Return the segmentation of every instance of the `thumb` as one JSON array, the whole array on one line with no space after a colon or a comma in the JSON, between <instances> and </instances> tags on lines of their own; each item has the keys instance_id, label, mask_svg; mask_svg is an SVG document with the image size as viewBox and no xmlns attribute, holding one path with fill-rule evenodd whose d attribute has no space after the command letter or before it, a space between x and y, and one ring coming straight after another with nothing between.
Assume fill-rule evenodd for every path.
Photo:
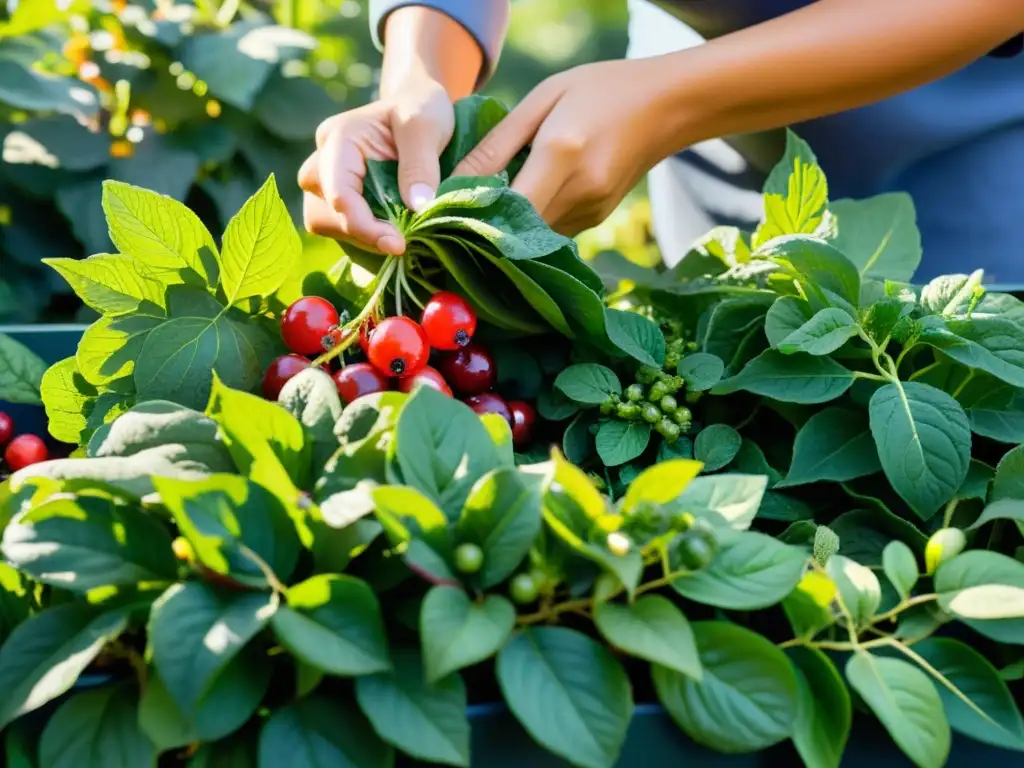
<instances>
[{"instance_id":1,"label":"thumb","mask_svg":"<svg viewBox=\"0 0 1024 768\"><path fill-rule=\"evenodd\" d=\"M458 163L452 175L488 176L505 170L519 151L530 143L547 116L557 102L560 95L559 91L542 84L529 93L511 112L486 134L477 146Z\"/></svg>"},{"instance_id":2,"label":"thumb","mask_svg":"<svg viewBox=\"0 0 1024 768\"><path fill-rule=\"evenodd\" d=\"M440 182L440 167L439 162L440 148L446 141L440 137L438 128L431 120L418 116L393 123L392 130L398 157L398 182L403 200L408 207L414 211L420 211L435 197L437 188Z\"/></svg>"}]
</instances>

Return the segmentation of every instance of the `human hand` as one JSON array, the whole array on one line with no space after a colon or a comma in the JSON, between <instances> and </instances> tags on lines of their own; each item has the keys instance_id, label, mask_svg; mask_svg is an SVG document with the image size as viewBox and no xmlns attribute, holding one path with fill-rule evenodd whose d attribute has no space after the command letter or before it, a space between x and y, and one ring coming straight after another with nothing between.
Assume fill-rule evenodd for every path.
<instances>
[{"instance_id":1,"label":"human hand","mask_svg":"<svg viewBox=\"0 0 1024 768\"><path fill-rule=\"evenodd\" d=\"M584 65L550 77L539 85L458 164L454 175L490 175L502 171L523 147L532 143L528 159L511 186L526 196L554 229L570 236L602 222L637 182L655 164L673 152L674 130L666 102L671 90L665 85L664 67L652 66L652 60L602 62Z\"/></svg>"},{"instance_id":2,"label":"human hand","mask_svg":"<svg viewBox=\"0 0 1024 768\"><path fill-rule=\"evenodd\" d=\"M391 224L375 218L362 194L367 160L397 160L399 184L403 200L410 209L419 210L433 198L440 180L439 156L451 137L454 127L454 114L451 99L440 84L425 75L408 79L399 87L380 100L329 118L320 125L316 134L316 150L300 168L298 182L304 192L304 224L311 233L349 242L359 247L396 255L405 252L404 238Z\"/></svg>"}]
</instances>

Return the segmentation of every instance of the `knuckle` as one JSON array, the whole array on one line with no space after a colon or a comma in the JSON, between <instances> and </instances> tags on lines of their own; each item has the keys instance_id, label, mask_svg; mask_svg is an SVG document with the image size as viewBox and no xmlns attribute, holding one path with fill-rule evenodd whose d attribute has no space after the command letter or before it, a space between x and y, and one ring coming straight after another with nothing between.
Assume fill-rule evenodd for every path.
<instances>
[{"instance_id":1,"label":"knuckle","mask_svg":"<svg viewBox=\"0 0 1024 768\"><path fill-rule=\"evenodd\" d=\"M577 134L563 134L548 138L546 142L548 150L554 154L563 158L576 158L582 156L585 150L585 140Z\"/></svg>"}]
</instances>

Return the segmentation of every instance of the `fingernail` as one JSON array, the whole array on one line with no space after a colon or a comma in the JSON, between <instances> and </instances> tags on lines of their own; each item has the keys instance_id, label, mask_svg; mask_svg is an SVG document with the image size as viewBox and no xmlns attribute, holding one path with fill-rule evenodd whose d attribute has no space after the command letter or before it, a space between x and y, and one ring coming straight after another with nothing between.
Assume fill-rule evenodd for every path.
<instances>
[{"instance_id":1,"label":"fingernail","mask_svg":"<svg viewBox=\"0 0 1024 768\"><path fill-rule=\"evenodd\" d=\"M390 235L379 238L375 246L383 253L394 255L399 255L404 252L404 243L403 239L397 236Z\"/></svg>"},{"instance_id":2,"label":"fingernail","mask_svg":"<svg viewBox=\"0 0 1024 768\"><path fill-rule=\"evenodd\" d=\"M419 212L431 202L434 197L434 192L428 184L419 183L411 185L410 192L410 200L412 211Z\"/></svg>"}]
</instances>

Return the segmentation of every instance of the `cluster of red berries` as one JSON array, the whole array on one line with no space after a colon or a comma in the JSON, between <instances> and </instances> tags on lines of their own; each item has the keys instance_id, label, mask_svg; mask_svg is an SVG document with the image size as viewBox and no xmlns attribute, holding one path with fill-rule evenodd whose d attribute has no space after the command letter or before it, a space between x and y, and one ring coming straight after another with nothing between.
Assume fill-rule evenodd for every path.
<instances>
[{"instance_id":1,"label":"cluster of red berries","mask_svg":"<svg viewBox=\"0 0 1024 768\"><path fill-rule=\"evenodd\" d=\"M43 440L36 435L26 434L15 436L15 425L10 416L4 412L0 412L0 448L6 447L3 454L4 462L10 472L15 472L25 467L48 460L49 455L48 450Z\"/></svg>"},{"instance_id":2,"label":"cluster of red berries","mask_svg":"<svg viewBox=\"0 0 1024 768\"><path fill-rule=\"evenodd\" d=\"M514 445L519 448L530 443L536 418L534 407L523 401L508 402L492 390L498 378L494 357L486 347L472 340L477 324L476 314L465 299L451 292L439 291L425 303L420 323L403 315L384 318L378 322L368 318L358 326L358 343L367 361L348 363L332 374L342 400L346 405L359 397L377 392L394 390L409 393L419 386L428 386L449 396L457 395L478 414L496 413L504 417L512 428ZM356 329L341 325L340 315L331 303L319 297L304 297L291 304L281 317L281 333L286 346L294 353L277 358L268 368L263 381L264 397L276 399L286 381L315 362L312 358L346 343Z\"/></svg>"}]
</instances>

